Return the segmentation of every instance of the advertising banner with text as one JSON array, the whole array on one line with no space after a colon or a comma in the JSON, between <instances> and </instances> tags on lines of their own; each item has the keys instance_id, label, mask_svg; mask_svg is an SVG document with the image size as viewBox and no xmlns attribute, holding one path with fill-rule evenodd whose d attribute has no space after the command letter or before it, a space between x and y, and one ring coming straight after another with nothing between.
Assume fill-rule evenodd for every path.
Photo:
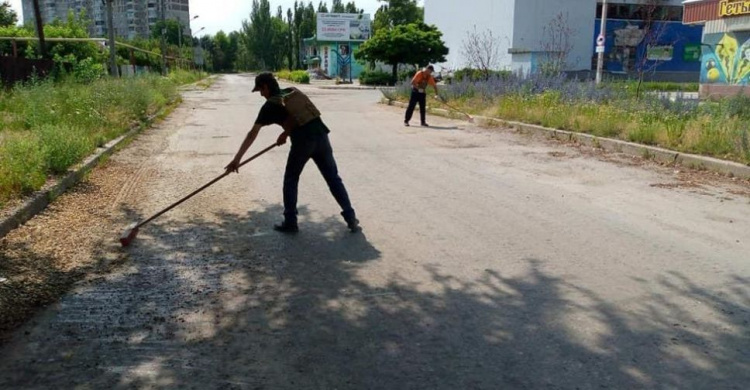
<instances>
[{"instance_id":1,"label":"advertising banner with text","mask_svg":"<svg viewBox=\"0 0 750 390\"><path fill-rule=\"evenodd\" d=\"M371 34L371 22L369 14L352 14L330 13L317 13L317 41L334 41L338 42L359 41L364 41L370 38Z\"/></svg>"}]
</instances>

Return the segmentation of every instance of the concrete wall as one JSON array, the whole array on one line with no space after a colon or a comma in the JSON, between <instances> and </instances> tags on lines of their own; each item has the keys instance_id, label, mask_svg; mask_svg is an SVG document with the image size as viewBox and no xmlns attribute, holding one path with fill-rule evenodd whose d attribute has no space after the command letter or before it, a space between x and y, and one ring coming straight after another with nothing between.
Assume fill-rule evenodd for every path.
<instances>
[{"instance_id":1,"label":"concrete wall","mask_svg":"<svg viewBox=\"0 0 750 390\"><path fill-rule=\"evenodd\" d=\"M479 32L491 30L493 35L499 39L501 56L498 68L507 70L511 65L511 57L508 53L513 37L513 23L516 0L424 0L425 12L425 23L436 25L443 34L443 38L450 51L445 64L437 64L438 71L443 67L451 69L458 69L469 66L462 53L462 44L466 37L466 33L475 29Z\"/></svg>"},{"instance_id":2,"label":"concrete wall","mask_svg":"<svg viewBox=\"0 0 750 390\"><path fill-rule=\"evenodd\" d=\"M514 52L520 53L529 52L536 53L532 58L544 58L545 47L549 49L549 45L544 43L550 41L549 35L545 33L545 28L549 29L550 23L561 13L567 20L567 25L575 31L571 34L570 39L573 46L566 62L568 71L587 70L591 68L591 58L593 54L592 42L596 12L595 4L589 0L521 0L516 2L515 9L515 22L512 43ZM513 59L513 69L517 70L527 67L528 56L515 56L520 60Z\"/></svg>"},{"instance_id":3,"label":"concrete wall","mask_svg":"<svg viewBox=\"0 0 750 390\"><path fill-rule=\"evenodd\" d=\"M572 38L574 46L568 60L568 71L589 70L591 64L593 32L596 8L594 2L588 0L425 0L425 21L429 24L434 24L443 32L445 41L450 50L447 63L438 65L453 69L459 69L469 65L462 53L462 48L467 32L476 29L479 33L489 29L498 40L500 46L501 56L497 69L529 71L536 66L535 60L543 57L544 28L559 13L567 14L569 25L577 31Z\"/></svg>"}]
</instances>

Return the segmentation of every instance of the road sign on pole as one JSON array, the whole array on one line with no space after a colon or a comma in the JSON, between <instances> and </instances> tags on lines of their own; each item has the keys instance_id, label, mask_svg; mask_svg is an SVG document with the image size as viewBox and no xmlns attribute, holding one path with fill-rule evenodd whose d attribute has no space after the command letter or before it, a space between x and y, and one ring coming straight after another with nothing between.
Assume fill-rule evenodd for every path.
<instances>
[{"instance_id":1,"label":"road sign on pole","mask_svg":"<svg viewBox=\"0 0 750 390\"><path fill-rule=\"evenodd\" d=\"M595 84L600 84L602 79L604 60L604 44L606 31L607 11L608 5L606 0L602 0L602 9L600 29L600 36L603 44L598 44L599 38L597 38L597 67L595 79ZM601 52L599 47L602 47Z\"/></svg>"}]
</instances>

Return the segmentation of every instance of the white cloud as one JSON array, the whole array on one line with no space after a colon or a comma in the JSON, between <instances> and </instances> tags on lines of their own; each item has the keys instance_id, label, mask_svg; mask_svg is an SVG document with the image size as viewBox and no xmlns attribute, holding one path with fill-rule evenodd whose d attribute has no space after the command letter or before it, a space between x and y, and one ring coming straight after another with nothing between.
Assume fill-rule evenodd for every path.
<instances>
[{"instance_id":1,"label":"white cloud","mask_svg":"<svg viewBox=\"0 0 750 390\"><path fill-rule=\"evenodd\" d=\"M8 1L11 5L12 9L16 11L18 15L19 19L19 21L22 21L23 16L22 15L22 5L21 7L22 0L1 0L4 1Z\"/></svg>"}]
</instances>

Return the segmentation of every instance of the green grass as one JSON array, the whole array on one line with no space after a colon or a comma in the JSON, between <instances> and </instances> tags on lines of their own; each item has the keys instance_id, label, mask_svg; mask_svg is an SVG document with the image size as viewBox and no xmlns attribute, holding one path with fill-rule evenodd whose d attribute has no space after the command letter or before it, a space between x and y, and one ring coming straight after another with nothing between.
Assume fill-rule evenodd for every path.
<instances>
[{"instance_id":1,"label":"green grass","mask_svg":"<svg viewBox=\"0 0 750 390\"><path fill-rule=\"evenodd\" d=\"M50 175L61 174L90 154L98 147L121 135L135 125L155 113L178 96L177 86L197 81L204 75L178 70L167 77L152 75L134 78L112 79L105 78L84 84L69 80L60 82L42 81L17 86L11 90L0 92L0 179L0 202L38 190Z\"/></svg>"},{"instance_id":2,"label":"green grass","mask_svg":"<svg viewBox=\"0 0 750 390\"><path fill-rule=\"evenodd\" d=\"M641 86L641 92L699 92L699 83L658 82L644 81ZM609 85L615 88L620 89L635 94L638 84L637 80L629 80L625 81L612 81Z\"/></svg>"},{"instance_id":3,"label":"green grass","mask_svg":"<svg viewBox=\"0 0 750 390\"><path fill-rule=\"evenodd\" d=\"M305 71L301 70L291 71L283 70L276 72L276 77L282 79L288 80L296 83L305 84L310 84L310 78L309 74Z\"/></svg>"}]
</instances>

